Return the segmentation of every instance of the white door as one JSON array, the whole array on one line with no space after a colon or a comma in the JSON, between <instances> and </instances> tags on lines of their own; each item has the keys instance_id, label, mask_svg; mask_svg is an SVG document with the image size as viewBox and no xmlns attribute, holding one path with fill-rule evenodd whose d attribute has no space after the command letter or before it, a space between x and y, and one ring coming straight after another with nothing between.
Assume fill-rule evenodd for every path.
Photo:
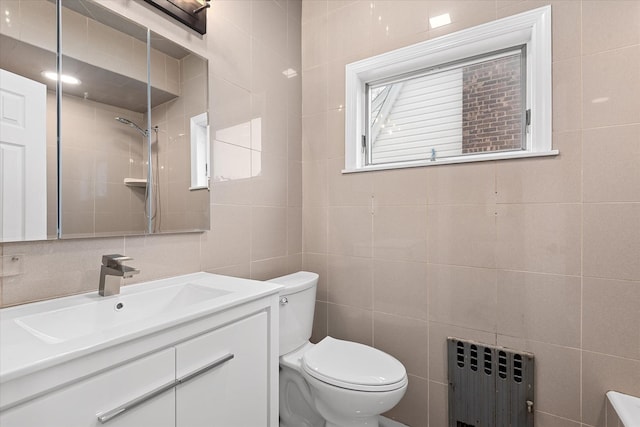
<instances>
[{"instance_id":1,"label":"white door","mask_svg":"<svg viewBox=\"0 0 640 427\"><path fill-rule=\"evenodd\" d=\"M42 84L4 70L0 70L0 241L41 240L47 237L46 222L47 201L46 182L46 86Z\"/></svg>"}]
</instances>

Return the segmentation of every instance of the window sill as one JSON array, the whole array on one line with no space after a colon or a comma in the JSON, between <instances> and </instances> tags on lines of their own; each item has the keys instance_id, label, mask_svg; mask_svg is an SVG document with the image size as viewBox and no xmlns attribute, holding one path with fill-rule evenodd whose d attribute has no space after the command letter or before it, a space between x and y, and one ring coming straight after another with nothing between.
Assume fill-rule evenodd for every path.
<instances>
[{"instance_id":1,"label":"window sill","mask_svg":"<svg viewBox=\"0 0 640 427\"><path fill-rule=\"evenodd\" d=\"M505 152L490 154L469 155L449 158L436 159L435 161L425 160L397 163L392 163L376 165L371 165L355 168L347 168L341 171L343 174L364 172L407 168L429 166L435 166L449 164L469 163L474 162L489 161L509 159L528 158L538 157L555 156L559 154L559 150L552 150L541 152Z\"/></svg>"}]
</instances>

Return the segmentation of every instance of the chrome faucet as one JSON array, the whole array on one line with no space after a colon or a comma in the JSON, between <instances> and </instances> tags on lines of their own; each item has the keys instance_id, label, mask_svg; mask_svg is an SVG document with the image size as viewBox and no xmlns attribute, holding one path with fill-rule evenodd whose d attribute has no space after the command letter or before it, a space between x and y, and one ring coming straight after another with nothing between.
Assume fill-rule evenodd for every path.
<instances>
[{"instance_id":1,"label":"chrome faucet","mask_svg":"<svg viewBox=\"0 0 640 427\"><path fill-rule=\"evenodd\" d=\"M120 288L122 283L122 279L129 278L140 272L138 269L124 265L123 262L134 259L133 258L117 254L112 254L110 255L103 255L102 260L102 264L100 274L99 291L99 295L106 296L116 295L120 293Z\"/></svg>"}]
</instances>

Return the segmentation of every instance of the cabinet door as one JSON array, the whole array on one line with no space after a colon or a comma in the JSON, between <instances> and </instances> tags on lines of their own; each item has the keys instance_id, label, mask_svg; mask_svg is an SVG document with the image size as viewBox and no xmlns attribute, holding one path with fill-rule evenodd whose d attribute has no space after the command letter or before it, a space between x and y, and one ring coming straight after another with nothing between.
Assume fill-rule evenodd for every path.
<instances>
[{"instance_id":1,"label":"cabinet door","mask_svg":"<svg viewBox=\"0 0 640 427\"><path fill-rule=\"evenodd\" d=\"M103 424L97 419L97 414L107 412L131 401L175 380L175 350L171 348L91 377L0 413L0 426L5 427L95 427L99 426L114 427L173 427L175 423L175 391L171 389L124 412Z\"/></svg>"},{"instance_id":2,"label":"cabinet door","mask_svg":"<svg viewBox=\"0 0 640 427\"><path fill-rule=\"evenodd\" d=\"M268 426L268 389L267 348L268 326L266 313L260 313L186 342L178 346L176 354L177 378L185 377L216 361L224 361L215 367L178 386L176 390L176 418L178 427L253 427Z\"/></svg>"}]
</instances>

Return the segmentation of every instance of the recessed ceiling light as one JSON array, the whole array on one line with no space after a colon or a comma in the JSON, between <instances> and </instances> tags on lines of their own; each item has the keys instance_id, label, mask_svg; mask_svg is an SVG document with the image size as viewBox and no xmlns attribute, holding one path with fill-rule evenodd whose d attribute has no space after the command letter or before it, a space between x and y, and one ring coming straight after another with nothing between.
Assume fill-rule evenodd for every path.
<instances>
[{"instance_id":1,"label":"recessed ceiling light","mask_svg":"<svg viewBox=\"0 0 640 427\"><path fill-rule=\"evenodd\" d=\"M81 83L81 81L75 77L63 74L62 74L60 79L63 83L72 84L76 85ZM56 81L58 80L58 75L56 72L52 71L43 71L41 74L45 77L51 80Z\"/></svg>"},{"instance_id":2,"label":"recessed ceiling light","mask_svg":"<svg viewBox=\"0 0 640 427\"><path fill-rule=\"evenodd\" d=\"M445 12L445 14L440 15L430 18L429 19L429 23L430 21L431 28L435 28L446 25L451 23L451 19L449 14Z\"/></svg>"}]
</instances>

